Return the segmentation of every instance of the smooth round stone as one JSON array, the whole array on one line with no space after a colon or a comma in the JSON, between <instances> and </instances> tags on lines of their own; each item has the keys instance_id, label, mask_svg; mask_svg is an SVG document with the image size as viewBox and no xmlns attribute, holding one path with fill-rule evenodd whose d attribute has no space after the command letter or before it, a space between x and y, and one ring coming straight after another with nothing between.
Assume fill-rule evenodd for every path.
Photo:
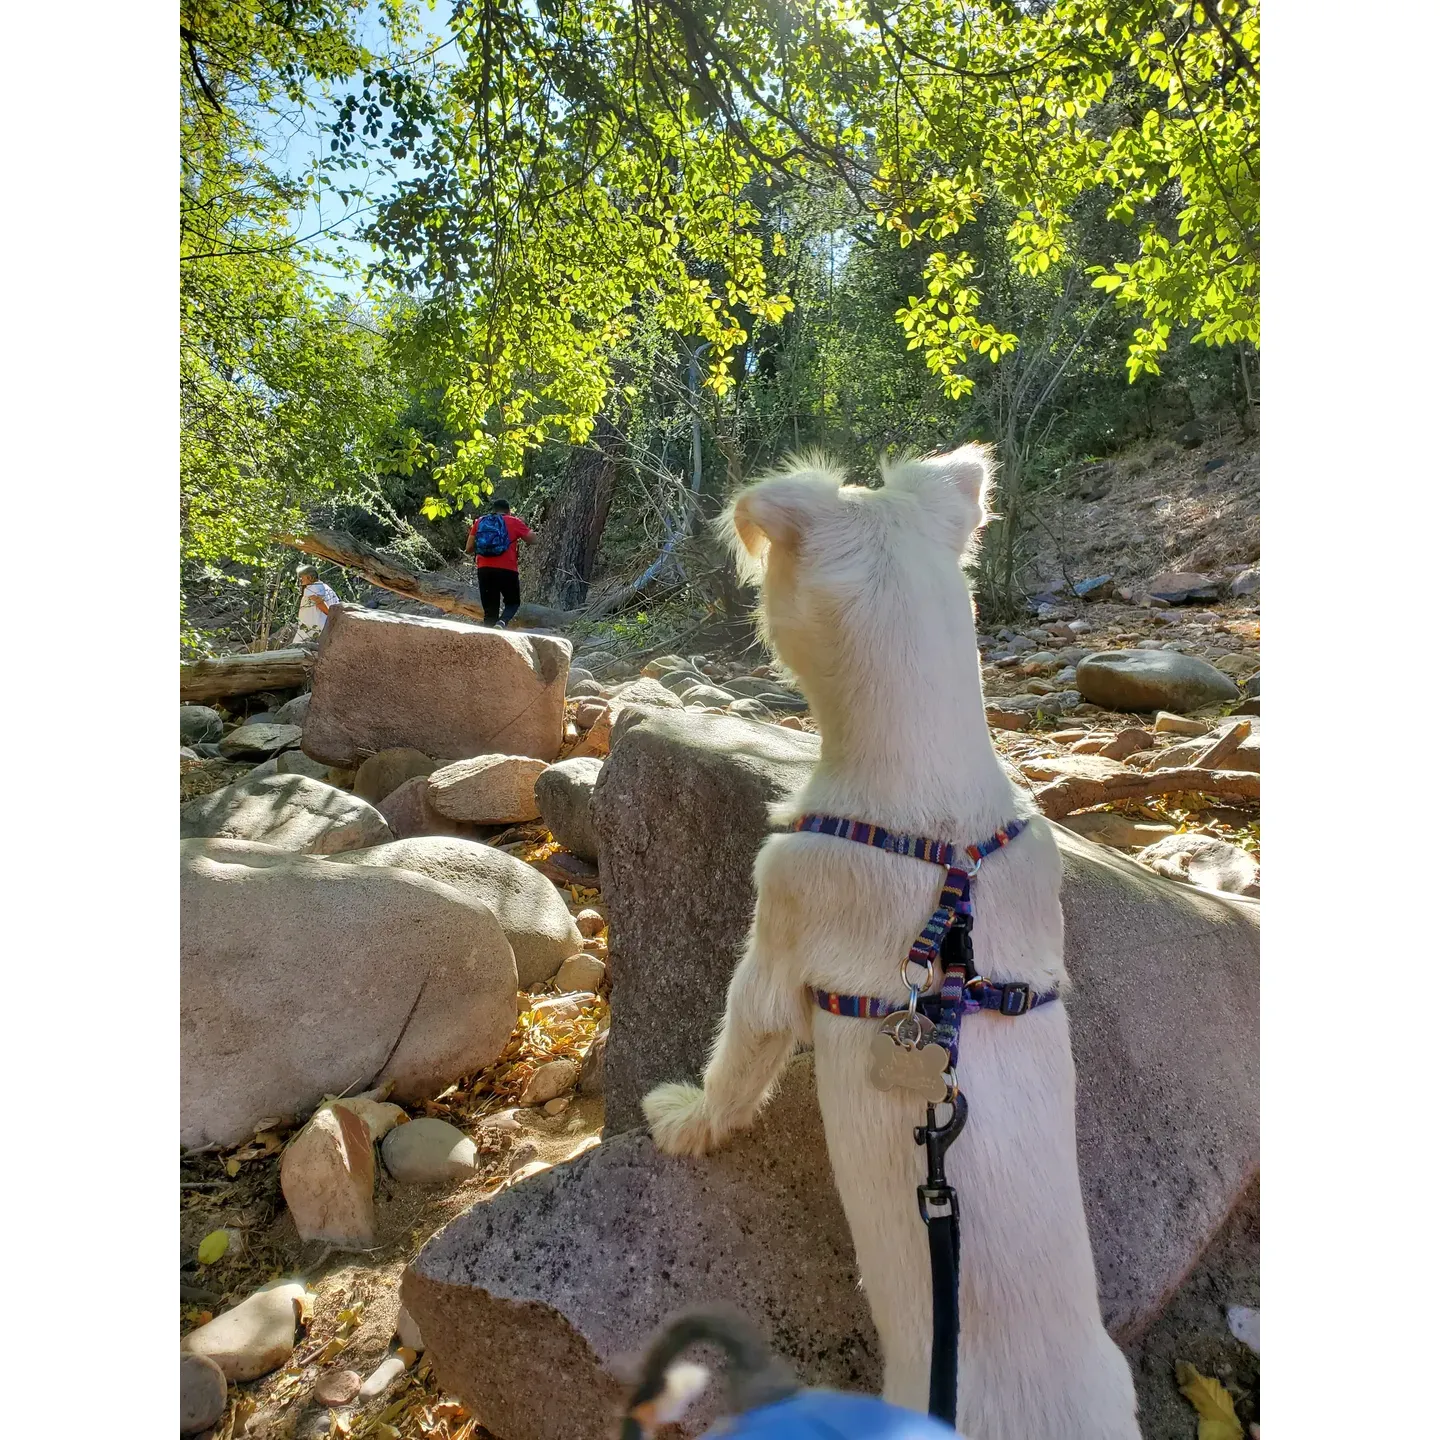
<instances>
[{"instance_id":1,"label":"smooth round stone","mask_svg":"<svg viewBox=\"0 0 1440 1440\"><path fill-rule=\"evenodd\" d=\"M268 1284L236 1306L191 1332L181 1341L181 1352L209 1357L229 1379L239 1382L255 1379L284 1364L293 1350L297 1318L297 1304L305 1294L304 1283L282 1279Z\"/></svg>"},{"instance_id":2,"label":"smooth round stone","mask_svg":"<svg viewBox=\"0 0 1440 1440\"><path fill-rule=\"evenodd\" d=\"M362 1401L371 1399L381 1394L402 1375L406 1367L404 1359L397 1355L392 1355L382 1362L363 1382L359 1391L359 1397Z\"/></svg>"},{"instance_id":3,"label":"smooth round stone","mask_svg":"<svg viewBox=\"0 0 1440 1440\"><path fill-rule=\"evenodd\" d=\"M180 1358L180 1434L185 1435L198 1434L217 1424L225 1412L227 1400L227 1380L221 1368L207 1356L196 1354L182 1354Z\"/></svg>"},{"instance_id":4,"label":"smooth round stone","mask_svg":"<svg viewBox=\"0 0 1440 1440\"><path fill-rule=\"evenodd\" d=\"M772 717L769 710L761 701L748 697L742 697L734 702L729 708L731 712L742 717L760 720L768 720Z\"/></svg>"},{"instance_id":5,"label":"smooth round stone","mask_svg":"<svg viewBox=\"0 0 1440 1440\"><path fill-rule=\"evenodd\" d=\"M216 743L222 738L224 731L224 721L220 714L211 707L195 705L180 705L180 734L182 746L190 746L203 742Z\"/></svg>"},{"instance_id":6,"label":"smooth round stone","mask_svg":"<svg viewBox=\"0 0 1440 1440\"><path fill-rule=\"evenodd\" d=\"M571 1090L578 1080L580 1067L574 1061L567 1059L557 1059L538 1066L525 1085L519 1100L521 1106L539 1106Z\"/></svg>"},{"instance_id":7,"label":"smooth round stone","mask_svg":"<svg viewBox=\"0 0 1440 1440\"><path fill-rule=\"evenodd\" d=\"M1141 712L1164 710L1186 713L1211 704L1239 699L1239 689L1227 675L1201 659L1172 651L1134 649L1100 652L1083 659L1076 668L1076 687L1086 700L1111 710Z\"/></svg>"},{"instance_id":8,"label":"smooth round stone","mask_svg":"<svg viewBox=\"0 0 1440 1440\"><path fill-rule=\"evenodd\" d=\"M311 1396L315 1402L328 1407L338 1407L350 1404L358 1395L362 1384L360 1375L352 1370L332 1371L323 1374L317 1381Z\"/></svg>"},{"instance_id":9,"label":"smooth round stone","mask_svg":"<svg viewBox=\"0 0 1440 1440\"><path fill-rule=\"evenodd\" d=\"M707 684L696 684L680 693L682 703L690 707L727 707L736 697L726 690Z\"/></svg>"},{"instance_id":10,"label":"smooth round stone","mask_svg":"<svg viewBox=\"0 0 1440 1440\"><path fill-rule=\"evenodd\" d=\"M562 993L573 992L597 993L607 971L606 962L598 956L584 953L577 953L566 960L555 977L555 984Z\"/></svg>"},{"instance_id":11,"label":"smooth round stone","mask_svg":"<svg viewBox=\"0 0 1440 1440\"><path fill-rule=\"evenodd\" d=\"M398 1182L410 1184L432 1184L473 1177L477 1153L475 1143L455 1126L438 1118L424 1117L396 1127L387 1134L381 1144L381 1153L386 1169Z\"/></svg>"}]
</instances>

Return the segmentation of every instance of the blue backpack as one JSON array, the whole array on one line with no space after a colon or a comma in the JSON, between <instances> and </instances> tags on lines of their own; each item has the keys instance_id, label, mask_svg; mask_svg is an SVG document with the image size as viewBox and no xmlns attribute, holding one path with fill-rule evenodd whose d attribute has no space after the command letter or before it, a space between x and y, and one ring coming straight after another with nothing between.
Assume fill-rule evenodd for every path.
<instances>
[{"instance_id":1,"label":"blue backpack","mask_svg":"<svg viewBox=\"0 0 1440 1440\"><path fill-rule=\"evenodd\" d=\"M492 513L481 517L477 524L474 540L475 555L493 558L505 554L510 548L512 542L504 514Z\"/></svg>"}]
</instances>

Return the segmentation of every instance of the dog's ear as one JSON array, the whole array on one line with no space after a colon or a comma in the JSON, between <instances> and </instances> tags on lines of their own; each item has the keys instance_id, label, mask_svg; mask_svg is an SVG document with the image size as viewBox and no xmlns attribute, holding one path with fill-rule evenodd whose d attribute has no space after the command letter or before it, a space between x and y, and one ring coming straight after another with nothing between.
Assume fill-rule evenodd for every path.
<instances>
[{"instance_id":1,"label":"dog's ear","mask_svg":"<svg viewBox=\"0 0 1440 1440\"><path fill-rule=\"evenodd\" d=\"M975 533L990 517L988 505L993 475L993 464L990 446L969 444L948 453L919 459L908 459L884 470L885 488L911 493L927 513L927 518L942 527L947 539L957 551L963 550Z\"/></svg>"},{"instance_id":2,"label":"dog's ear","mask_svg":"<svg viewBox=\"0 0 1440 1440\"><path fill-rule=\"evenodd\" d=\"M766 476L738 493L717 523L722 538L731 544L740 578L747 583L756 584L763 575L770 549L797 550L804 531L825 508L834 501L844 476L820 460Z\"/></svg>"}]
</instances>

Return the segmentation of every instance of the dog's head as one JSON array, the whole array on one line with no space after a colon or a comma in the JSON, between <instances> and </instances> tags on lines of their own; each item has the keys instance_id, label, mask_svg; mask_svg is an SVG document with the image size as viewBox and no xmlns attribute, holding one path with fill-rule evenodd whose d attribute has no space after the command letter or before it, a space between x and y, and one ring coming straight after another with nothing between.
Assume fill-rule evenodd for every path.
<instances>
[{"instance_id":1,"label":"dog's head","mask_svg":"<svg viewBox=\"0 0 1440 1440\"><path fill-rule=\"evenodd\" d=\"M843 673L856 676L856 667L897 643L897 627L909 634L944 624L973 626L973 607L959 562L986 519L992 466L988 447L968 445L947 454L882 466L883 485L876 490L844 483L844 473L819 458L802 460L747 487L736 496L721 521L722 534L731 541L742 579L761 585L761 626L780 658L805 682Z\"/></svg>"}]
</instances>

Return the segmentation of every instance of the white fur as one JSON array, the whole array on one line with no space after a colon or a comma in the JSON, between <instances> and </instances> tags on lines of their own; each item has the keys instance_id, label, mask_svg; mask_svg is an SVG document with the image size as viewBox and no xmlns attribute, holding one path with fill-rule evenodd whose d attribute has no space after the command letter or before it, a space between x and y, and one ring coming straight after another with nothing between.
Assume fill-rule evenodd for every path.
<instances>
[{"instance_id":1,"label":"white fur","mask_svg":"<svg viewBox=\"0 0 1440 1440\"><path fill-rule=\"evenodd\" d=\"M990 467L987 451L970 445L952 454L891 467L880 490L849 486L823 462L806 462L742 491L727 516L746 566L763 579L761 624L779 656L798 678L822 732L821 759L812 777L777 819L813 811L865 819L902 832L972 842L1028 809L1014 793L993 751L985 721L971 601L959 560L984 518ZM812 1041L828 1149L885 1358L884 1398L918 1410L927 1408L931 1315L927 1244L914 1199L924 1163L910 1128L923 1118L923 1101L873 1089L865 1077L874 1024L818 1012L805 986L903 1000L900 963L940 897L940 869L827 836L790 834L768 838L756 861L758 903L750 939L730 985L725 1016L701 1088L664 1084L647 1095L644 1108L658 1146L671 1154L702 1155L754 1121L797 1041ZM971 1108L968 1125L949 1153L949 1177L959 1194L963 1276L958 1423L971 1440L1138 1440L1133 1383L1125 1360L1103 1328L1077 1170L1074 1111L1075 1081L1063 999L1015 1020L984 1012L964 1020L957 1076ZM975 960L982 974L1046 989L1065 985L1058 850L1039 821L983 866L975 884Z\"/></svg>"}]
</instances>

